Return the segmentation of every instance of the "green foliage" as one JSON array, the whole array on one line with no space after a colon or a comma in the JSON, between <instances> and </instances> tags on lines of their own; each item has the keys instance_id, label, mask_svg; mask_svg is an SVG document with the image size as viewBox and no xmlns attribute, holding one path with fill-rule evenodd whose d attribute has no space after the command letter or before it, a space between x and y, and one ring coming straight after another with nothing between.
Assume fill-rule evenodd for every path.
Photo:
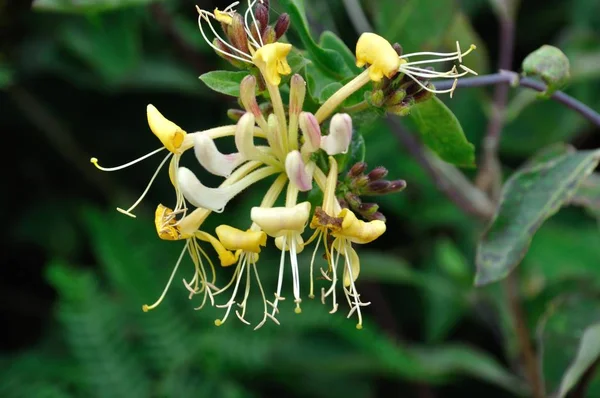
<instances>
[{"instance_id":1,"label":"green foliage","mask_svg":"<svg viewBox=\"0 0 600 398\"><path fill-rule=\"evenodd\" d=\"M444 160L450 163L465 167L474 167L475 161L475 150L473 145L467 141L459 121L449 109L438 99L434 97L430 100L419 103L411 108L410 118L415 123L424 143Z\"/></svg>"},{"instance_id":2,"label":"green foliage","mask_svg":"<svg viewBox=\"0 0 600 398\"><path fill-rule=\"evenodd\" d=\"M553 46L545 45L527 56L524 60L522 66L523 71L526 76L539 76L548 86L546 91L542 94L545 98L549 98L556 90L560 89L566 85L570 77L570 66L569 61L565 54L559 49Z\"/></svg>"},{"instance_id":3,"label":"green foliage","mask_svg":"<svg viewBox=\"0 0 600 398\"><path fill-rule=\"evenodd\" d=\"M93 0L83 1L61 0L34 0L32 7L34 10L48 12L54 12L72 14L89 14L103 12L122 8L142 5L150 3L153 0Z\"/></svg>"},{"instance_id":4,"label":"green foliage","mask_svg":"<svg viewBox=\"0 0 600 398\"><path fill-rule=\"evenodd\" d=\"M498 209L490 226L484 235L478 247L476 285L482 285L502 279L522 260L526 253L532 238L545 220L557 212L571 197L576 192L578 187L594 169L600 160L598 151L581 151L571 154L567 154L523 169L515 173L505 184Z\"/></svg>"},{"instance_id":5,"label":"green foliage","mask_svg":"<svg viewBox=\"0 0 600 398\"><path fill-rule=\"evenodd\" d=\"M248 76L248 72L240 71L232 72L234 71L212 71L204 74L199 77L208 87L217 92L234 97L239 97L240 93L240 84L244 77Z\"/></svg>"}]
</instances>

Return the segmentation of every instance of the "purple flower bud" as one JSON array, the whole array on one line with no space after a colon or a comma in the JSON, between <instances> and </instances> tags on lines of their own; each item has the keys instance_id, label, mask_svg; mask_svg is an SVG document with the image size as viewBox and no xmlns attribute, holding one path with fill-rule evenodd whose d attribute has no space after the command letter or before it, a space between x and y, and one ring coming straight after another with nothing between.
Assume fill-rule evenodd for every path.
<instances>
[{"instance_id":1,"label":"purple flower bud","mask_svg":"<svg viewBox=\"0 0 600 398\"><path fill-rule=\"evenodd\" d=\"M269 11L267 7L263 4L259 3L256 5L255 12L254 10L255 17L260 26L260 33L263 34L265 30L269 23Z\"/></svg>"},{"instance_id":2,"label":"purple flower bud","mask_svg":"<svg viewBox=\"0 0 600 398\"><path fill-rule=\"evenodd\" d=\"M385 222L386 221L386 217L380 212L377 212L367 217L364 217L369 221L377 220Z\"/></svg>"},{"instance_id":3,"label":"purple flower bud","mask_svg":"<svg viewBox=\"0 0 600 398\"><path fill-rule=\"evenodd\" d=\"M372 181L367 184L365 194L381 194L385 192L390 188L388 187L392 184L389 181L385 180L378 180L376 181Z\"/></svg>"},{"instance_id":4,"label":"purple flower bud","mask_svg":"<svg viewBox=\"0 0 600 398\"><path fill-rule=\"evenodd\" d=\"M420 103L426 101L430 99L434 96L434 93L430 91L424 89L414 95L413 97L415 101L415 103ZM427 86L430 90L434 90L436 88L430 82Z\"/></svg>"},{"instance_id":5,"label":"purple flower bud","mask_svg":"<svg viewBox=\"0 0 600 398\"><path fill-rule=\"evenodd\" d=\"M279 16L279 17L276 22L275 26L276 40L277 40L286 33L287 29L289 28L290 22L290 18L288 14L284 13Z\"/></svg>"},{"instance_id":6,"label":"purple flower bud","mask_svg":"<svg viewBox=\"0 0 600 398\"><path fill-rule=\"evenodd\" d=\"M276 34L274 28L271 26L267 26L263 33L262 34L262 39L264 44L271 44L275 42L276 40Z\"/></svg>"},{"instance_id":7,"label":"purple flower bud","mask_svg":"<svg viewBox=\"0 0 600 398\"><path fill-rule=\"evenodd\" d=\"M369 182L369 181L368 177L364 175L361 175L351 180L350 185L353 190L360 190L366 186Z\"/></svg>"},{"instance_id":8,"label":"purple flower bud","mask_svg":"<svg viewBox=\"0 0 600 398\"><path fill-rule=\"evenodd\" d=\"M392 46L394 50L395 50L398 55L398 56L402 56L403 52L403 50L402 46L398 43L394 43Z\"/></svg>"},{"instance_id":9,"label":"purple flower bud","mask_svg":"<svg viewBox=\"0 0 600 398\"><path fill-rule=\"evenodd\" d=\"M355 178L363 174L366 169L367 165L365 162L357 162L350 168L347 174L348 179L349 178Z\"/></svg>"},{"instance_id":10,"label":"purple flower bud","mask_svg":"<svg viewBox=\"0 0 600 398\"><path fill-rule=\"evenodd\" d=\"M374 181L379 180L383 178L388 174L388 170L384 167L380 166L381 167L377 167L370 172L367 175L370 181Z\"/></svg>"},{"instance_id":11,"label":"purple flower bud","mask_svg":"<svg viewBox=\"0 0 600 398\"><path fill-rule=\"evenodd\" d=\"M404 180L393 180L395 181L391 181L389 186L386 191L386 193L394 193L399 192L405 189L407 185L406 181Z\"/></svg>"},{"instance_id":12,"label":"purple flower bud","mask_svg":"<svg viewBox=\"0 0 600 398\"><path fill-rule=\"evenodd\" d=\"M248 43L248 39L245 28L245 23L243 18L240 14L236 13L232 17L232 22L228 30L228 34L231 44L236 48L240 50L244 53L249 54Z\"/></svg>"},{"instance_id":13,"label":"purple flower bud","mask_svg":"<svg viewBox=\"0 0 600 398\"><path fill-rule=\"evenodd\" d=\"M404 100L407 95L406 91L402 89L398 89L393 92L386 100L386 104L390 106L392 105L396 105L400 103Z\"/></svg>"}]
</instances>

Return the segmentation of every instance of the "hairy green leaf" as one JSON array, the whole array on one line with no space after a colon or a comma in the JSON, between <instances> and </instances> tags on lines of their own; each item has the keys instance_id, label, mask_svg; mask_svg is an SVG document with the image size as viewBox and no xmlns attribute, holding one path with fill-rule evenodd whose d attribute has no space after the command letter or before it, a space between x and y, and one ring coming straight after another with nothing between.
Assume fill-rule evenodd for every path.
<instances>
[{"instance_id":1,"label":"hairy green leaf","mask_svg":"<svg viewBox=\"0 0 600 398\"><path fill-rule=\"evenodd\" d=\"M248 72L242 71L227 71L219 70L205 73L199 77L207 86L213 90L226 95L237 97L240 95L240 84L244 77L248 75Z\"/></svg>"},{"instance_id":2,"label":"hairy green leaf","mask_svg":"<svg viewBox=\"0 0 600 398\"><path fill-rule=\"evenodd\" d=\"M527 56L523 61L522 68L525 75L539 76L548 86L546 91L540 95L548 99L555 91L560 89L566 85L570 77L570 68L569 61L565 54L558 48L548 45L544 45L537 50Z\"/></svg>"},{"instance_id":3,"label":"hairy green leaf","mask_svg":"<svg viewBox=\"0 0 600 398\"><path fill-rule=\"evenodd\" d=\"M465 136L459 121L443 102L435 97L431 99L413 106L411 109L410 117L415 123L424 143L430 148L442 159L450 163L465 167L474 167L475 163L475 150L473 145L469 143Z\"/></svg>"},{"instance_id":4,"label":"hairy green leaf","mask_svg":"<svg viewBox=\"0 0 600 398\"><path fill-rule=\"evenodd\" d=\"M499 280L507 276L510 271L518 265L528 250L532 237L541 226L545 220L557 212L573 195L581 184L597 165L600 158L600 151L580 151L572 154L567 154L516 172L505 184L499 206L492 222L479 243L476 257L477 271L475 283L479 286Z\"/></svg>"}]
</instances>

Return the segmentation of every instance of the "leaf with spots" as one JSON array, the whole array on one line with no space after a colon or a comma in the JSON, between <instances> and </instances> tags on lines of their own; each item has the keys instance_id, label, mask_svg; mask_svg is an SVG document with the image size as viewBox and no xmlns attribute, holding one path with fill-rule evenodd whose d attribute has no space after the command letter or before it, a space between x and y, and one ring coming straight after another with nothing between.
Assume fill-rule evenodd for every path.
<instances>
[{"instance_id":1,"label":"leaf with spots","mask_svg":"<svg viewBox=\"0 0 600 398\"><path fill-rule=\"evenodd\" d=\"M570 153L527 167L516 172L505 184L498 208L491 224L479 243L476 256L477 271L475 283L480 286L503 279L520 263L527 251L533 236L547 218L553 215L572 198L580 185L596 167L600 159L600 150Z\"/></svg>"}]
</instances>

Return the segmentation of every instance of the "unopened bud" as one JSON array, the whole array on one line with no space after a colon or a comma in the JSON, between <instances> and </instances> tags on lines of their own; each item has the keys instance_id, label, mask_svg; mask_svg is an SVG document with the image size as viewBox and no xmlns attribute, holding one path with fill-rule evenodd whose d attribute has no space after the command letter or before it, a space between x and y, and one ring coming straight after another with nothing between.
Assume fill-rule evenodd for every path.
<instances>
[{"instance_id":1,"label":"unopened bud","mask_svg":"<svg viewBox=\"0 0 600 398\"><path fill-rule=\"evenodd\" d=\"M244 115L245 111L238 109L228 109L227 112L227 116L232 120L236 122Z\"/></svg>"},{"instance_id":2,"label":"unopened bud","mask_svg":"<svg viewBox=\"0 0 600 398\"><path fill-rule=\"evenodd\" d=\"M332 116L328 135L322 137L321 142L321 148L329 155L334 155L347 152L350 143L352 138L352 118L347 114L343 113L339 113Z\"/></svg>"},{"instance_id":3,"label":"unopened bud","mask_svg":"<svg viewBox=\"0 0 600 398\"><path fill-rule=\"evenodd\" d=\"M380 166L381 167L377 167L367 174L370 181L374 181L379 180L383 178L388 174L388 170L384 167Z\"/></svg>"},{"instance_id":4,"label":"unopened bud","mask_svg":"<svg viewBox=\"0 0 600 398\"><path fill-rule=\"evenodd\" d=\"M350 185L353 190L362 190L369 182L369 178L365 175L361 175L351 180Z\"/></svg>"},{"instance_id":5,"label":"unopened bud","mask_svg":"<svg viewBox=\"0 0 600 398\"><path fill-rule=\"evenodd\" d=\"M247 34L245 28L245 23L243 18L240 14L236 13L233 16L232 22L228 30L228 35L232 45L244 53L249 54L248 43L248 39Z\"/></svg>"},{"instance_id":6,"label":"unopened bud","mask_svg":"<svg viewBox=\"0 0 600 398\"><path fill-rule=\"evenodd\" d=\"M316 151L320 148L321 142L321 132L319 124L316 118L312 113L306 112L301 112L299 118L299 125L304 137L304 147L311 153Z\"/></svg>"},{"instance_id":7,"label":"unopened bud","mask_svg":"<svg viewBox=\"0 0 600 398\"><path fill-rule=\"evenodd\" d=\"M282 13L278 18L275 25L276 40L277 40L283 36L286 32L289 27L290 23L290 18L288 14L286 13Z\"/></svg>"},{"instance_id":8,"label":"unopened bud","mask_svg":"<svg viewBox=\"0 0 600 398\"><path fill-rule=\"evenodd\" d=\"M362 203L358 208L359 213L364 217L373 215L373 214L377 212L379 208L378 204L374 203Z\"/></svg>"},{"instance_id":9,"label":"unopened bud","mask_svg":"<svg viewBox=\"0 0 600 398\"><path fill-rule=\"evenodd\" d=\"M398 56L402 56L403 52L403 50L402 46L398 43L394 43L392 46L394 50L395 50L398 55Z\"/></svg>"},{"instance_id":10,"label":"unopened bud","mask_svg":"<svg viewBox=\"0 0 600 398\"><path fill-rule=\"evenodd\" d=\"M295 150L287 154L285 164L286 173L291 183L299 190L304 192L312 189L312 176L307 171L302 156L299 151Z\"/></svg>"},{"instance_id":11,"label":"unopened bud","mask_svg":"<svg viewBox=\"0 0 600 398\"><path fill-rule=\"evenodd\" d=\"M305 97L306 91L306 83L304 79L298 74L294 74L291 78L289 83L290 87L290 92L289 113L296 114L297 116L301 112Z\"/></svg>"},{"instance_id":12,"label":"unopened bud","mask_svg":"<svg viewBox=\"0 0 600 398\"><path fill-rule=\"evenodd\" d=\"M366 190L362 193L367 194L382 194L387 191L391 183L389 181L385 180L376 180L378 181L373 181L368 183L366 187Z\"/></svg>"},{"instance_id":13,"label":"unopened bud","mask_svg":"<svg viewBox=\"0 0 600 398\"><path fill-rule=\"evenodd\" d=\"M368 216L369 217L364 217L369 221L378 220L384 222L386 221L386 217L380 212L377 212L373 214Z\"/></svg>"},{"instance_id":14,"label":"unopened bud","mask_svg":"<svg viewBox=\"0 0 600 398\"><path fill-rule=\"evenodd\" d=\"M405 189L407 185L406 181L404 180L393 180L395 181L391 181L386 193L394 193L399 192Z\"/></svg>"},{"instance_id":15,"label":"unopened bud","mask_svg":"<svg viewBox=\"0 0 600 398\"><path fill-rule=\"evenodd\" d=\"M347 174L347 177L352 178L358 177L359 176L363 174L366 169L367 165L365 162L357 162L350 168Z\"/></svg>"},{"instance_id":16,"label":"unopened bud","mask_svg":"<svg viewBox=\"0 0 600 398\"><path fill-rule=\"evenodd\" d=\"M236 59L231 56L231 50L219 39L215 38L212 43L212 44L221 51L216 51L217 55L229 62L236 68L243 68L243 62Z\"/></svg>"},{"instance_id":17,"label":"unopened bud","mask_svg":"<svg viewBox=\"0 0 600 398\"><path fill-rule=\"evenodd\" d=\"M344 198L347 202L350 208L354 209L358 209L362 202L359 196L353 193L349 192L347 192L344 196Z\"/></svg>"},{"instance_id":18,"label":"unopened bud","mask_svg":"<svg viewBox=\"0 0 600 398\"><path fill-rule=\"evenodd\" d=\"M430 91L424 89L417 93L413 96L415 103L421 103L426 101L430 99L434 96L434 92ZM435 90L435 88L431 83L427 85L427 86L429 90Z\"/></svg>"},{"instance_id":19,"label":"unopened bud","mask_svg":"<svg viewBox=\"0 0 600 398\"><path fill-rule=\"evenodd\" d=\"M240 99L246 111L252 113L256 118L262 116L261 110L257 102L255 93L256 87L256 79L253 75L248 75L241 80L240 87Z\"/></svg>"},{"instance_id":20,"label":"unopened bud","mask_svg":"<svg viewBox=\"0 0 600 398\"><path fill-rule=\"evenodd\" d=\"M410 114L410 111L415 102L413 98L409 98L411 99L406 100L401 103L400 104L388 107L386 110L391 113L400 116L406 116Z\"/></svg>"},{"instance_id":21,"label":"unopened bud","mask_svg":"<svg viewBox=\"0 0 600 398\"><path fill-rule=\"evenodd\" d=\"M260 26L260 33L263 34L265 30L269 23L269 11L267 7L263 4L259 3L256 5L255 12L254 10L255 17Z\"/></svg>"},{"instance_id":22,"label":"unopened bud","mask_svg":"<svg viewBox=\"0 0 600 398\"><path fill-rule=\"evenodd\" d=\"M385 98L383 90L374 90L370 95L368 99L368 101L371 105L376 107L380 107L384 104Z\"/></svg>"},{"instance_id":23,"label":"unopened bud","mask_svg":"<svg viewBox=\"0 0 600 398\"><path fill-rule=\"evenodd\" d=\"M407 95L406 91L402 89L399 89L394 91L392 95L388 97L387 101L386 99L386 104L390 106L392 105L396 105L400 103L404 100Z\"/></svg>"},{"instance_id":24,"label":"unopened bud","mask_svg":"<svg viewBox=\"0 0 600 398\"><path fill-rule=\"evenodd\" d=\"M263 32L262 35L262 40L265 45L268 44L274 43L276 40L276 34L274 28L271 26L267 26Z\"/></svg>"}]
</instances>

